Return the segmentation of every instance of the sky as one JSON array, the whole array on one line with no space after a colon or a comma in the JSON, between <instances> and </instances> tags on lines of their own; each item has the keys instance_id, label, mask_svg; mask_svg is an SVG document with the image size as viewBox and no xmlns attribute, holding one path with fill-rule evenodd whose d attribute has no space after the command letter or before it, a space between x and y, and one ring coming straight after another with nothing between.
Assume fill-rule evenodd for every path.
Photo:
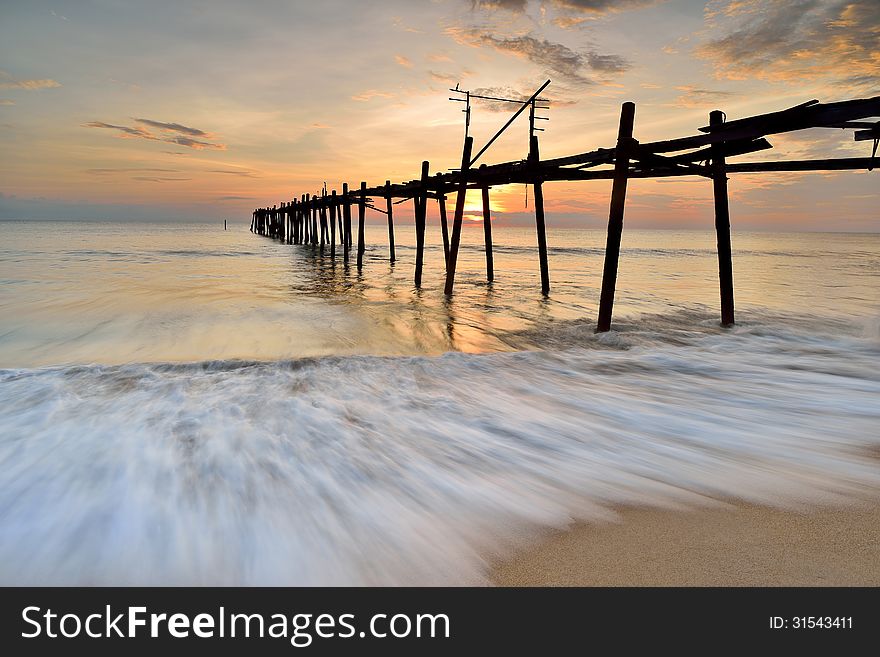
<instances>
[{"instance_id":1,"label":"sky","mask_svg":"<svg viewBox=\"0 0 880 657\"><path fill-rule=\"evenodd\" d=\"M825 102L880 95L880 3L876 0L398 0L379 2L232 0L127 2L120 0L0 1L0 219L229 220L249 223L252 210L327 188L417 179L423 159L430 161L432 174L459 165L464 126L461 104L448 101L452 86L490 95L528 96L548 78L550 105L540 138L541 157L563 156L614 145L621 102L636 102L635 138L644 141L694 135L715 108L731 119L784 108L815 98ZM880 232L880 172L732 174L730 186L732 224L735 229ZM689 178L630 181L625 222L635 228L708 228L713 226L711 181ZM607 181L546 184L547 225L597 228L606 225L610 186ZM869 156L871 142L853 142L851 130L816 129L770 137L774 149L738 160ZM493 220L500 225L534 225L524 185L492 189ZM523 159L528 151L528 121L522 116L481 159L487 163ZM507 120L510 107L475 105L471 129L477 149ZM479 198L468 200L469 219L478 219ZM411 211L405 203L396 215L404 222ZM369 221L383 222L384 216L369 212Z\"/></svg>"}]
</instances>

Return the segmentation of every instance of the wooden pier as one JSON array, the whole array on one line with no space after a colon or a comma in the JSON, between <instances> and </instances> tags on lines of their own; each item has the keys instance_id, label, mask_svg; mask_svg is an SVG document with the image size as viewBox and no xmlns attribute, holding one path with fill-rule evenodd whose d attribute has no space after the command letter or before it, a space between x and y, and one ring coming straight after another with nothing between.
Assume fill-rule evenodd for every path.
<instances>
[{"instance_id":1,"label":"wooden pier","mask_svg":"<svg viewBox=\"0 0 880 657\"><path fill-rule=\"evenodd\" d=\"M457 88L450 91L467 96L465 137L460 168L431 176L429 161L422 162L419 179L370 187L363 181L355 192L344 182L341 193L303 194L297 199L254 211L250 231L289 243L330 249L330 257L337 257L337 242L346 263L352 246L351 205L358 205L356 262L359 272L364 267L366 208L388 215L389 261L395 262L393 211L394 202L413 200L416 232L415 287L421 287L428 199L437 200L446 266L445 295L453 294L467 190L480 190L482 199L487 281L495 279L489 194L492 188L513 184L528 184L533 192L542 295L551 293L542 186L546 182L612 179L612 185L603 274L596 331L608 331L611 327L628 180L632 178L658 178L678 176L702 176L713 183L719 276L721 325L734 325L734 289L728 192L729 174L790 171L873 170L880 136L880 97L825 103L814 100L777 112L728 121L720 110L709 113L708 124L693 135L674 139L641 143L633 137L636 112L634 102L622 104L617 140L614 146L541 161L535 124L536 110L547 109L539 95L547 87L549 80L527 100L494 99L522 104L517 111L474 157L472 137L468 135L471 98L480 98ZM810 128L853 129L855 141L874 141L870 157L732 163L729 159L772 148L767 136ZM528 155L524 160L476 166L477 161L503 131L525 110L529 108L530 132ZM456 195L451 232L447 224L446 203L448 193ZM384 208L376 205L378 199L384 200Z\"/></svg>"}]
</instances>

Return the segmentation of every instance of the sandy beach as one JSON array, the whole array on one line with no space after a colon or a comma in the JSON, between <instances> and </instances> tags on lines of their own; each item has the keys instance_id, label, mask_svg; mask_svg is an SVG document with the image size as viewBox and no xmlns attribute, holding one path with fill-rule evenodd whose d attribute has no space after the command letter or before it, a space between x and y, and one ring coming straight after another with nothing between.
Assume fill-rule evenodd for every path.
<instances>
[{"instance_id":1,"label":"sandy beach","mask_svg":"<svg viewBox=\"0 0 880 657\"><path fill-rule=\"evenodd\" d=\"M792 511L742 505L684 511L632 508L619 511L619 522L599 524L577 524L567 531L553 533L531 548L495 566L490 581L499 586L880 586L880 505L875 503L858 506L804 511Z\"/></svg>"}]
</instances>

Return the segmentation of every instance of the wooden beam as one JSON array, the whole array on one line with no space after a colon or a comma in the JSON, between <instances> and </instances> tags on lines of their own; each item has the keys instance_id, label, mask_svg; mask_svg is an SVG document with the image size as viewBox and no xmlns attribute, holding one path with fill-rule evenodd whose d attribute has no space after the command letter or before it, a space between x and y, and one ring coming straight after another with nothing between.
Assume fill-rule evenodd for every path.
<instances>
[{"instance_id":1,"label":"wooden beam","mask_svg":"<svg viewBox=\"0 0 880 657\"><path fill-rule=\"evenodd\" d=\"M484 239L487 279L488 282L494 282L494 265L490 208L489 187L484 185L481 190L482 200L482 207L484 234Z\"/></svg>"},{"instance_id":2,"label":"wooden beam","mask_svg":"<svg viewBox=\"0 0 880 657\"><path fill-rule=\"evenodd\" d=\"M721 326L728 327L734 325L734 300L728 190L725 158L723 152L723 144L715 144L711 147L713 152L712 162L711 166L713 179L715 218L721 306ZM710 125L715 126L722 124L724 120L722 111L717 110L710 112Z\"/></svg>"},{"instance_id":3,"label":"wooden beam","mask_svg":"<svg viewBox=\"0 0 880 657\"><path fill-rule=\"evenodd\" d=\"M622 105L617 143L615 151L616 156L608 225L597 332L605 332L611 329L611 325L623 223L630 153L634 147L632 136L635 110L635 103L627 102Z\"/></svg>"},{"instance_id":4,"label":"wooden beam","mask_svg":"<svg viewBox=\"0 0 880 657\"><path fill-rule=\"evenodd\" d=\"M467 188L467 177L473 143L473 138L469 136L464 142L454 218L453 219L453 227L448 258L444 293L448 296L452 296L454 285L454 279L460 242L463 214Z\"/></svg>"},{"instance_id":5,"label":"wooden beam","mask_svg":"<svg viewBox=\"0 0 880 657\"><path fill-rule=\"evenodd\" d=\"M443 181L440 173L438 173L437 192L437 197L441 230L444 252L444 263L448 262L449 246L449 239L447 218L446 205L446 200Z\"/></svg>"},{"instance_id":6,"label":"wooden beam","mask_svg":"<svg viewBox=\"0 0 880 657\"><path fill-rule=\"evenodd\" d=\"M351 216L349 188L348 183L343 183L342 207L343 221L342 241L343 249L343 262L347 264L349 261L349 252L351 225Z\"/></svg>"},{"instance_id":7,"label":"wooden beam","mask_svg":"<svg viewBox=\"0 0 880 657\"><path fill-rule=\"evenodd\" d=\"M335 257L336 243L336 229L338 208L336 191L334 188L331 195L331 202L329 210L329 238L331 258Z\"/></svg>"},{"instance_id":8,"label":"wooden beam","mask_svg":"<svg viewBox=\"0 0 880 657\"><path fill-rule=\"evenodd\" d=\"M414 198L416 202L415 222L416 230L416 257L414 283L417 288L421 286L424 255L427 201L429 161L423 161L421 171L421 187L422 193Z\"/></svg>"},{"instance_id":9,"label":"wooden beam","mask_svg":"<svg viewBox=\"0 0 880 657\"><path fill-rule=\"evenodd\" d=\"M392 201L391 192L391 185L390 180L386 180L385 187L386 210L388 225L388 232L389 246L390 262L393 264L396 258L395 248Z\"/></svg>"},{"instance_id":10,"label":"wooden beam","mask_svg":"<svg viewBox=\"0 0 880 657\"><path fill-rule=\"evenodd\" d=\"M539 167L540 161L538 135L531 135L530 142L529 163L532 168L533 176L535 214L537 239L538 243L541 281L541 293L545 296L549 295L550 285L548 259L546 236L542 181Z\"/></svg>"},{"instance_id":11,"label":"wooden beam","mask_svg":"<svg viewBox=\"0 0 880 657\"><path fill-rule=\"evenodd\" d=\"M365 225L366 182L362 181L360 187L360 195L358 201L358 235L357 258L357 265L358 271L363 267L363 255L365 251Z\"/></svg>"}]
</instances>

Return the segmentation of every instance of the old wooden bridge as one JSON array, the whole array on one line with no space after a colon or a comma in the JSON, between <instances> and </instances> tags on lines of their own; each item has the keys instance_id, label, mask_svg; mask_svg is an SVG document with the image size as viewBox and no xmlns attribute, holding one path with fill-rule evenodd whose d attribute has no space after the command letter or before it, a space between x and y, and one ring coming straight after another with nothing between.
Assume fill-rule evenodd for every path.
<instances>
[{"instance_id":1,"label":"old wooden bridge","mask_svg":"<svg viewBox=\"0 0 880 657\"><path fill-rule=\"evenodd\" d=\"M437 199L446 263L445 295L452 295L467 191L481 189L487 278L494 278L489 192L491 187L510 184L532 185L542 292L549 295L550 285L542 185L550 181L613 180L597 330L608 331L611 325L628 179L679 176L702 176L713 181L720 289L721 324L728 327L734 323L734 299L727 175L737 173L873 169L880 135L880 97L825 103L814 100L784 110L730 121L718 110L709 113L709 125L699 128L699 134L669 140L641 143L633 138L635 104L623 102L616 145L565 157L541 160L535 126L536 110L547 109L539 95L548 86L549 80L527 100L492 99L520 104L516 112L476 155L472 155L474 138L467 134L471 98L482 98L457 89L450 90L467 98L451 98L467 102L465 136L460 169L429 175L429 162L423 161L419 179L370 187L363 181L356 190L343 183L341 193L302 194L298 199L254 211L250 230L294 245L329 246L331 257L337 257L337 240L345 263L352 247L352 206L358 206L356 267L363 268L365 211L369 208L387 214L390 261L395 261L393 205L409 198L414 202L416 239L414 286L421 286L428 199ZM810 128L853 129L855 141L874 141L870 157L730 163L730 158L772 148L766 136ZM501 133L527 108L530 122L530 149L525 160L476 167L476 162ZM456 195L451 234L447 222L446 201L448 193ZM384 199L384 209L375 204Z\"/></svg>"}]
</instances>

